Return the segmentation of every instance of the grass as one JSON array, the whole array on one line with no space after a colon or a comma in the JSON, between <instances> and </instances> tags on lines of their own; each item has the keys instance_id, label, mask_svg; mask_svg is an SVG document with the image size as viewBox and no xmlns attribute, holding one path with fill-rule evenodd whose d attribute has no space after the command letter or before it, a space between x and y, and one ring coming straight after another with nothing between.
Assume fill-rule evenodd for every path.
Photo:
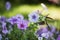
<instances>
[{"instance_id":1,"label":"grass","mask_svg":"<svg viewBox=\"0 0 60 40\"><path fill-rule=\"evenodd\" d=\"M5 11L3 15L7 17L9 17L13 16L17 14L23 14L26 18L28 14L35 10L39 10L37 9L42 10L43 9L41 5L39 4L37 5L22 5L11 8L11 10L9 11ZM44 11L43 12L42 14L45 15L49 13L49 17L53 18L55 20L57 20L53 22L49 22L53 25L54 25L59 29L60 29L59 25L60 27L60 7L57 7L53 5L47 5L48 9L48 12Z\"/></svg>"}]
</instances>

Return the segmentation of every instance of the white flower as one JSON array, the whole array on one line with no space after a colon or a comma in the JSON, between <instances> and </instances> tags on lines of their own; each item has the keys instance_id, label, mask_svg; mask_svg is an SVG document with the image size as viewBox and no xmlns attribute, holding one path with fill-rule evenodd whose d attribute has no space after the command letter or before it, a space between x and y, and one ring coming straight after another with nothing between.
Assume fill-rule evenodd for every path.
<instances>
[{"instance_id":1,"label":"white flower","mask_svg":"<svg viewBox=\"0 0 60 40\"><path fill-rule=\"evenodd\" d=\"M33 23L38 22L39 16L40 15L36 12L33 12L28 15L30 23L31 22L35 22Z\"/></svg>"},{"instance_id":2,"label":"white flower","mask_svg":"<svg viewBox=\"0 0 60 40\"><path fill-rule=\"evenodd\" d=\"M42 6L44 10L48 11L48 9L46 5L42 3L41 2L41 6Z\"/></svg>"}]
</instances>

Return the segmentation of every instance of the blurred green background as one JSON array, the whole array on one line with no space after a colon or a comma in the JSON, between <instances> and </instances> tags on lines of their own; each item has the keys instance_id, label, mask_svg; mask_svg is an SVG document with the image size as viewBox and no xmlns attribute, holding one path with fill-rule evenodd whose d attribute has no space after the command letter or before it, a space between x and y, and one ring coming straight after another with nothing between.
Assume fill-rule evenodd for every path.
<instances>
[{"instance_id":1,"label":"blurred green background","mask_svg":"<svg viewBox=\"0 0 60 40\"><path fill-rule=\"evenodd\" d=\"M47 1L49 0L0 0L0 17L1 15L4 16L9 17L13 16L17 14L23 14L26 18L28 14L35 10L39 10L37 9L42 10L43 9L41 5L39 4L43 3L46 4L47 8L48 6L48 12L43 11L42 15L43 14L44 15L49 14L49 17L53 18L55 21L51 21L53 20L47 22L52 23L50 24L55 25L59 30L60 28L60 6L58 4L54 4L54 3ZM8 1L11 3L11 9L8 11L6 10L5 5L5 3Z\"/></svg>"}]
</instances>

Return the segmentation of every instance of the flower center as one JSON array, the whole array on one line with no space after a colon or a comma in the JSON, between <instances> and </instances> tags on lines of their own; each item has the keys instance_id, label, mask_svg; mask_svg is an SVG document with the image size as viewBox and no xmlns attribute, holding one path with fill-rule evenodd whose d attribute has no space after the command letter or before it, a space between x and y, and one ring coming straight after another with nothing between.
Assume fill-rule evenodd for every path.
<instances>
[{"instance_id":1,"label":"flower center","mask_svg":"<svg viewBox=\"0 0 60 40\"><path fill-rule=\"evenodd\" d=\"M20 18L22 17L17 17Z\"/></svg>"},{"instance_id":2,"label":"flower center","mask_svg":"<svg viewBox=\"0 0 60 40\"><path fill-rule=\"evenodd\" d=\"M9 7L8 3L6 6L7 7Z\"/></svg>"},{"instance_id":3,"label":"flower center","mask_svg":"<svg viewBox=\"0 0 60 40\"><path fill-rule=\"evenodd\" d=\"M22 24L19 25L23 28L25 26Z\"/></svg>"},{"instance_id":4,"label":"flower center","mask_svg":"<svg viewBox=\"0 0 60 40\"><path fill-rule=\"evenodd\" d=\"M1 18L0 20L3 21L5 21L5 18Z\"/></svg>"},{"instance_id":5,"label":"flower center","mask_svg":"<svg viewBox=\"0 0 60 40\"><path fill-rule=\"evenodd\" d=\"M37 16L33 15L32 18L35 19L36 17Z\"/></svg>"}]
</instances>

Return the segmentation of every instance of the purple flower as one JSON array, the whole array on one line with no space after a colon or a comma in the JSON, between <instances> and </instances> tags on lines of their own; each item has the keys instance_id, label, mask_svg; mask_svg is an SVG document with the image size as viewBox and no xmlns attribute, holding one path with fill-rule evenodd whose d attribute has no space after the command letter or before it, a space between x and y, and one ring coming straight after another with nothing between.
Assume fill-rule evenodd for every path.
<instances>
[{"instance_id":1,"label":"purple flower","mask_svg":"<svg viewBox=\"0 0 60 40\"><path fill-rule=\"evenodd\" d=\"M49 34L47 33L42 33L41 36L48 39L49 38Z\"/></svg>"},{"instance_id":2,"label":"purple flower","mask_svg":"<svg viewBox=\"0 0 60 40\"><path fill-rule=\"evenodd\" d=\"M8 32L8 30L6 29L4 30L3 28L2 33L7 34Z\"/></svg>"},{"instance_id":3,"label":"purple flower","mask_svg":"<svg viewBox=\"0 0 60 40\"><path fill-rule=\"evenodd\" d=\"M47 28L42 28L38 30L37 29L36 36L37 34L40 38L42 33L47 33L48 32Z\"/></svg>"},{"instance_id":4,"label":"purple flower","mask_svg":"<svg viewBox=\"0 0 60 40\"><path fill-rule=\"evenodd\" d=\"M53 34L56 30L55 26L49 25L50 30Z\"/></svg>"},{"instance_id":5,"label":"purple flower","mask_svg":"<svg viewBox=\"0 0 60 40\"><path fill-rule=\"evenodd\" d=\"M9 10L10 10L11 6L10 2L8 0L6 3L6 9Z\"/></svg>"},{"instance_id":6,"label":"purple flower","mask_svg":"<svg viewBox=\"0 0 60 40\"><path fill-rule=\"evenodd\" d=\"M0 20L1 23L6 21L6 19L3 15L2 17L1 15Z\"/></svg>"},{"instance_id":7,"label":"purple flower","mask_svg":"<svg viewBox=\"0 0 60 40\"><path fill-rule=\"evenodd\" d=\"M32 12L32 13L28 15L30 23L31 22L38 22L39 16L38 12Z\"/></svg>"},{"instance_id":8,"label":"purple flower","mask_svg":"<svg viewBox=\"0 0 60 40\"><path fill-rule=\"evenodd\" d=\"M8 19L8 23L9 21L12 25L15 24L19 21L24 19L25 18L21 15L15 15L17 16L13 16L13 17Z\"/></svg>"},{"instance_id":9,"label":"purple flower","mask_svg":"<svg viewBox=\"0 0 60 40\"><path fill-rule=\"evenodd\" d=\"M58 29L55 33L58 35L59 33Z\"/></svg>"},{"instance_id":10,"label":"purple flower","mask_svg":"<svg viewBox=\"0 0 60 40\"><path fill-rule=\"evenodd\" d=\"M53 37L53 33L49 31L48 32L49 37Z\"/></svg>"},{"instance_id":11,"label":"purple flower","mask_svg":"<svg viewBox=\"0 0 60 40\"><path fill-rule=\"evenodd\" d=\"M37 30L36 35L39 37L43 37L47 39L50 37L50 38L53 37L53 33L47 29L47 27L43 28L39 28L41 29Z\"/></svg>"},{"instance_id":12,"label":"purple flower","mask_svg":"<svg viewBox=\"0 0 60 40\"><path fill-rule=\"evenodd\" d=\"M4 22L2 22L2 28L6 27L6 23Z\"/></svg>"},{"instance_id":13,"label":"purple flower","mask_svg":"<svg viewBox=\"0 0 60 40\"><path fill-rule=\"evenodd\" d=\"M46 33L45 39L46 38L47 39L53 37L53 33L49 31Z\"/></svg>"},{"instance_id":14,"label":"purple flower","mask_svg":"<svg viewBox=\"0 0 60 40\"><path fill-rule=\"evenodd\" d=\"M18 29L26 29L28 26L28 21L26 20L22 20L17 23Z\"/></svg>"},{"instance_id":15,"label":"purple flower","mask_svg":"<svg viewBox=\"0 0 60 40\"><path fill-rule=\"evenodd\" d=\"M53 37L53 33L51 32L46 28L42 28L36 31L36 36L41 37L43 37L47 39L50 37Z\"/></svg>"},{"instance_id":16,"label":"purple flower","mask_svg":"<svg viewBox=\"0 0 60 40\"><path fill-rule=\"evenodd\" d=\"M60 40L60 35L58 35L57 40Z\"/></svg>"},{"instance_id":17,"label":"purple flower","mask_svg":"<svg viewBox=\"0 0 60 40\"><path fill-rule=\"evenodd\" d=\"M54 28L53 26L51 29L51 33L52 31L54 33L56 30L55 26Z\"/></svg>"},{"instance_id":18,"label":"purple flower","mask_svg":"<svg viewBox=\"0 0 60 40\"><path fill-rule=\"evenodd\" d=\"M12 17L13 18L9 18L7 21L11 23L13 26L13 24L17 23L18 19L16 17Z\"/></svg>"},{"instance_id":19,"label":"purple flower","mask_svg":"<svg viewBox=\"0 0 60 40\"><path fill-rule=\"evenodd\" d=\"M42 31L41 33L42 29L40 29L36 31L36 36L41 37Z\"/></svg>"},{"instance_id":20,"label":"purple flower","mask_svg":"<svg viewBox=\"0 0 60 40\"><path fill-rule=\"evenodd\" d=\"M2 23L2 33L7 34L8 32L7 28L6 27L6 23Z\"/></svg>"},{"instance_id":21,"label":"purple flower","mask_svg":"<svg viewBox=\"0 0 60 40\"><path fill-rule=\"evenodd\" d=\"M53 37L53 33L52 33L48 31L49 32L43 33L42 32L41 36L47 39L50 37L50 38Z\"/></svg>"}]
</instances>

